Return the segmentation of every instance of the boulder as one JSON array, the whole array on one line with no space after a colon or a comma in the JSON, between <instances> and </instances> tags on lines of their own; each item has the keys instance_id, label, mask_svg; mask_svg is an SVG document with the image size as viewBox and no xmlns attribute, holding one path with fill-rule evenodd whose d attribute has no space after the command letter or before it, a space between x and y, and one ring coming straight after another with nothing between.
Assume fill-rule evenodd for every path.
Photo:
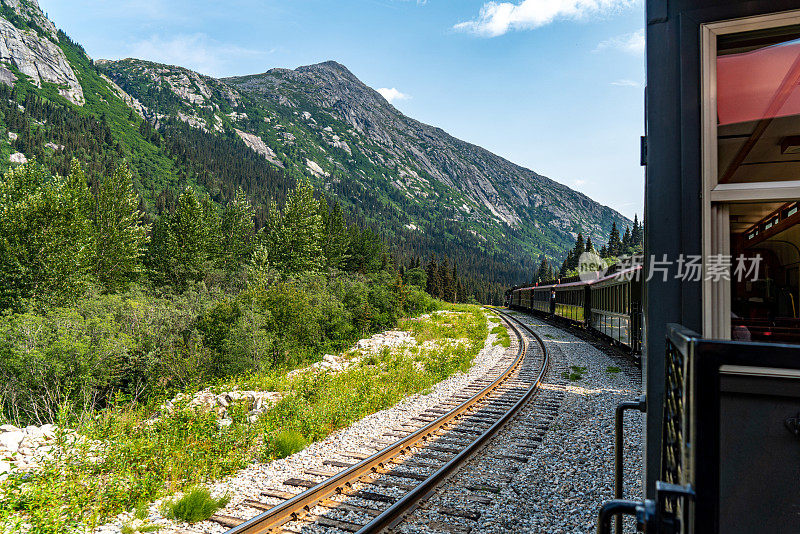
<instances>
[{"instance_id":1,"label":"boulder","mask_svg":"<svg viewBox=\"0 0 800 534\"><path fill-rule=\"evenodd\" d=\"M0 435L0 447L1 447L13 453L17 452L21 443L25 436L25 432L18 430L14 431L4 432Z\"/></svg>"}]
</instances>

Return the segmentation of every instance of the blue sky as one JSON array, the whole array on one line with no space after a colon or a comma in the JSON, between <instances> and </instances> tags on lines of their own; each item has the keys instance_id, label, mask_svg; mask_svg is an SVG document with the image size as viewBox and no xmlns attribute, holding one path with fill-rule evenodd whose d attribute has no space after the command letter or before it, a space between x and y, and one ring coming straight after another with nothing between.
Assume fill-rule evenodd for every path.
<instances>
[{"instance_id":1,"label":"blue sky","mask_svg":"<svg viewBox=\"0 0 800 534\"><path fill-rule=\"evenodd\" d=\"M184 66L215 76L253 74L275 67L290 68L332 59L344 64L365 83L383 92L403 112L583 192L630 217L642 211L644 178L639 162L639 138L643 130L644 45L642 0L511 0L503 3L478 0L131 0L40 0L41 7L59 27L84 45L91 57L111 59L135 57Z\"/></svg>"}]
</instances>

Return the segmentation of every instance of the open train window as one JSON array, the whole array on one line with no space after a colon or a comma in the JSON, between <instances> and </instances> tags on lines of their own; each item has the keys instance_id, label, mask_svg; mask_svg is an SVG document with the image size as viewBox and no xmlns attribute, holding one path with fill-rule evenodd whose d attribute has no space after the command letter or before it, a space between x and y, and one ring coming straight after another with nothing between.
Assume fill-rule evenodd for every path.
<instances>
[{"instance_id":1,"label":"open train window","mask_svg":"<svg viewBox=\"0 0 800 534\"><path fill-rule=\"evenodd\" d=\"M703 26L703 260L704 336L712 338L800 343L800 175L800 11L707 24ZM729 263L729 276L718 276L720 257Z\"/></svg>"}]
</instances>

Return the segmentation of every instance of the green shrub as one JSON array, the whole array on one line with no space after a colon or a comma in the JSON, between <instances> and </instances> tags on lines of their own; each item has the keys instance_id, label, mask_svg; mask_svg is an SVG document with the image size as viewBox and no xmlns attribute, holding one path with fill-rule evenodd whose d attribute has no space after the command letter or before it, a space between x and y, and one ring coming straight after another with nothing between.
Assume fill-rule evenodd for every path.
<instances>
[{"instance_id":1,"label":"green shrub","mask_svg":"<svg viewBox=\"0 0 800 534\"><path fill-rule=\"evenodd\" d=\"M134 514L134 518L130 521L124 523L121 529L121 534L144 534L158 531L161 527L146 521L148 516L148 509L146 503L141 503L135 507Z\"/></svg>"},{"instance_id":2,"label":"green shrub","mask_svg":"<svg viewBox=\"0 0 800 534\"><path fill-rule=\"evenodd\" d=\"M208 489L203 487L198 486L189 489L179 500L166 500L162 506L162 512L165 517L191 523L195 523L207 519L219 509L227 505L230 499L227 495L217 499L212 498Z\"/></svg>"},{"instance_id":3,"label":"green shrub","mask_svg":"<svg viewBox=\"0 0 800 534\"><path fill-rule=\"evenodd\" d=\"M304 436L298 432L293 430L288 430L279 432L272 441L272 447L276 458L284 458L302 450L308 445L308 443Z\"/></svg>"},{"instance_id":4,"label":"green shrub","mask_svg":"<svg viewBox=\"0 0 800 534\"><path fill-rule=\"evenodd\" d=\"M562 378L567 379L571 381L578 381L582 379L584 374L587 372L587 368L583 366L571 366L570 371L565 371L561 373Z\"/></svg>"}]
</instances>

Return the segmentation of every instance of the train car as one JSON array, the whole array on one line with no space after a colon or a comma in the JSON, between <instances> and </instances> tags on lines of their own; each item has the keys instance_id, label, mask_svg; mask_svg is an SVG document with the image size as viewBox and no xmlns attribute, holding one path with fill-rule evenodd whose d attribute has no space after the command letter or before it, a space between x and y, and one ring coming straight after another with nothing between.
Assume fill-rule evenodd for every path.
<instances>
[{"instance_id":1,"label":"train car","mask_svg":"<svg viewBox=\"0 0 800 534\"><path fill-rule=\"evenodd\" d=\"M535 286L532 291L532 297L530 311L534 311L543 314L550 314L550 298L552 290L557 286L553 284Z\"/></svg>"},{"instance_id":2,"label":"train car","mask_svg":"<svg viewBox=\"0 0 800 534\"><path fill-rule=\"evenodd\" d=\"M634 353L639 353L641 348L641 265L603 276L589 286L590 297L589 302L588 327L613 343L624 346Z\"/></svg>"},{"instance_id":3,"label":"train car","mask_svg":"<svg viewBox=\"0 0 800 534\"><path fill-rule=\"evenodd\" d=\"M522 309L527 310L530 310L531 296L532 291L531 288L523 288L519 290L519 302L518 306Z\"/></svg>"},{"instance_id":4,"label":"train car","mask_svg":"<svg viewBox=\"0 0 800 534\"><path fill-rule=\"evenodd\" d=\"M625 347L636 355L641 349L641 282L638 277L641 267L629 268L621 271L616 267L612 267L612 274L602 276L599 272L594 277L584 280L574 277L563 283L549 283L511 290L511 307L545 316L551 316L575 326L593 331L607 340ZM555 292L555 311L551 314L551 294Z\"/></svg>"},{"instance_id":5,"label":"train car","mask_svg":"<svg viewBox=\"0 0 800 534\"><path fill-rule=\"evenodd\" d=\"M586 327L591 297L590 288L593 282L589 281L576 281L555 286L556 298L555 316L575 325L582 327Z\"/></svg>"},{"instance_id":6,"label":"train car","mask_svg":"<svg viewBox=\"0 0 800 534\"><path fill-rule=\"evenodd\" d=\"M627 408L645 411L644 500L622 500L621 453L617 456L615 499L600 506L598 534L611 532L612 517L627 514L635 517L637 530L655 534L727 534L800 532L800 493L797 489L800 453L800 178L800 0L646 0L646 127L641 160L645 167L645 257L650 263L643 287L643 373L646 397L617 407L617 451L623 450L622 415Z\"/></svg>"}]
</instances>

